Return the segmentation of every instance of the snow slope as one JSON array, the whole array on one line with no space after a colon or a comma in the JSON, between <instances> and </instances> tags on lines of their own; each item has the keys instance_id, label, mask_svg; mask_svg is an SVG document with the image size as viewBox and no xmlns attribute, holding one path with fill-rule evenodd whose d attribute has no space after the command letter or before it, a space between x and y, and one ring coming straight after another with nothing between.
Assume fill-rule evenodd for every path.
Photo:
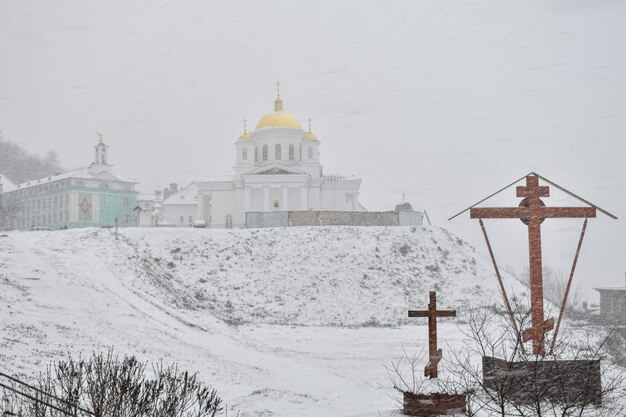
<instances>
[{"instance_id":1,"label":"snow slope","mask_svg":"<svg viewBox=\"0 0 626 417\"><path fill-rule=\"evenodd\" d=\"M411 326L379 327L370 325L403 323L407 307L426 307L427 291L438 286L441 306L463 309L471 298L474 304L487 304L498 298L488 261L465 243L439 228L295 228L291 229L222 231L183 229L122 229L117 241L110 230L90 229L55 232L14 232L0 238L0 362L7 371L29 375L68 352L84 354L110 346L148 361L178 361L182 367L198 371L205 382L215 385L233 411L242 410L242 416L350 416L394 408L383 364L400 358L403 346L413 349L426 345L426 320L415 320ZM443 321L439 332L452 346L463 346L464 340L453 321ZM370 327L355 327L366 322Z\"/></svg>"},{"instance_id":2,"label":"snow slope","mask_svg":"<svg viewBox=\"0 0 626 417\"><path fill-rule=\"evenodd\" d=\"M173 230L129 230L124 232L121 243L113 245L106 231L96 231L83 236L102 245L111 267L128 278L137 289L166 297L165 301L178 307L205 310L231 323L259 323L339 326L397 324L406 322L406 307L425 305L428 290L438 290L440 303L461 308L471 300L479 304L489 304L499 299L491 264L467 244L440 228L308 228L223 231ZM507 281L517 293L525 291L512 278Z\"/></svg>"}]
</instances>

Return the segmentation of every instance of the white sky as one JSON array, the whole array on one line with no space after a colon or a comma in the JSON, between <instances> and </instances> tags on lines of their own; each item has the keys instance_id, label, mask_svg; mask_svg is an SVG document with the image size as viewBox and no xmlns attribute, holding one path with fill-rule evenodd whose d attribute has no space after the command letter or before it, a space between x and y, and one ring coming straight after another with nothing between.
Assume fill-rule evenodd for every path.
<instances>
[{"instance_id":1,"label":"white sky","mask_svg":"<svg viewBox=\"0 0 626 417\"><path fill-rule=\"evenodd\" d=\"M67 169L91 162L96 129L104 133L117 174L139 180L142 192L170 182L187 183L200 175L230 172L235 157L233 143L241 132L244 116L254 123L272 109L276 79L281 81L285 108L303 120L312 116L326 172L362 175L361 202L370 210L391 210L404 192L416 208L425 208L435 224L445 226L484 250L478 225L466 215L451 222L445 219L514 179L534 170L621 217L616 221L601 217L590 222L576 281L585 287L623 285L626 266L626 145L626 2L620 0L514 1L244 1L45 1L5 0L0 3L0 126L5 138L41 155L54 148ZM582 220L548 220L544 224L545 262L568 273ZM517 220L488 222L499 263L519 269L528 261L524 228ZM519 202L511 189L501 203L511 205ZM550 198L547 205L562 203L559 198Z\"/></svg>"}]
</instances>

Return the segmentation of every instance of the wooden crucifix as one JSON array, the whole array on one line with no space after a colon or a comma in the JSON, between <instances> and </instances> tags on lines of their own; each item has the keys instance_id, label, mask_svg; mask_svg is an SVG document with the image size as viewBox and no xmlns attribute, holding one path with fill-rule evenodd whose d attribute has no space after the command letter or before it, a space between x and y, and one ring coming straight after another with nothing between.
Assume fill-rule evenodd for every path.
<instances>
[{"instance_id":1,"label":"wooden crucifix","mask_svg":"<svg viewBox=\"0 0 626 417\"><path fill-rule=\"evenodd\" d=\"M437 347L437 317L456 317L456 310L437 310L436 301L436 292L432 291L429 294L430 298L428 310L408 310L408 317L428 317L429 339L429 361L425 368L424 376L431 378L437 378L437 368L442 356L442 350Z\"/></svg>"},{"instance_id":2,"label":"wooden crucifix","mask_svg":"<svg viewBox=\"0 0 626 417\"><path fill-rule=\"evenodd\" d=\"M549 197L549 186L539 186L537 174L526 175L526 186L520 186L516 188L517 197L523 198L518 207L510 208L470 208L470 217L479 219L492 218L498 219L509 218L518 218L528 226L530 283L531 297L531 315L532 327L523 331L523 342L533 340L533 354L545 356L545 334L554 328L554 319L544 320L542 266L541 235L540 224L547 218L596 218L596 207L546 207L540 197Z\"/></svg>"}]
</instances>

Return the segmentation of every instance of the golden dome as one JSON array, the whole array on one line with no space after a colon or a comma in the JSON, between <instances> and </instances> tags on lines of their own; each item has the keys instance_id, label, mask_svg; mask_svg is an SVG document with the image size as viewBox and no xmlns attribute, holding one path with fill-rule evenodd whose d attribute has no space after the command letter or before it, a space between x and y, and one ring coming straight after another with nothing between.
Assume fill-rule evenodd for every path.
<instances>
[{"instance_id":1,"label":"golden dome","mask_svg":"<svg viewBox=\"0 0 626 417\"><path fill-rule=\"evenodd\" d=\"M277 96L274 107L274 113L270 113L263 116L259 121L256 126L257 129L268 127L277 127L297 129L302 130L302 127L300 123L292 114L283 111L283 103L280 98L279 89L277 92ZM279 87L281 83L277 82L277 87Z\"/></svg>"},{"instance_id":2,"label":"golden dome","mask_svg":"<svg viewBox=\"0 0 626 417\"><path fill-rule=\"evenodd\" d=\"M312 119L309 117L307 121L308 123L308 132L305 133L303 140L308 141L313 141L317 140L317 137L312 133L311 129L311 125Z\"/></svg>"},{"instance_id":3,"label":"golden dome","mask_svg":"<svg viewBox=\"0 0 626 417\"><path fill-rule=\"evenodd\" d=\"M287 112L280 111L278 112L270 113L263 116L259 121L256 126L257 130L264 127L279 127L297 129L302 130L302 127L299 121L291 114Z\"/></svg>"},{"instance_id":4,"label":"golden dome","mask_svg":"<svg viewBox=\"0 0 626 417\"><path fill-rule=\"evenodd\" d=\"M243 119L244 130L242 135L239 138L239 140L251 140L251 136L250 134L247 130L247 119Z\"/></svg>"}]
</instances>

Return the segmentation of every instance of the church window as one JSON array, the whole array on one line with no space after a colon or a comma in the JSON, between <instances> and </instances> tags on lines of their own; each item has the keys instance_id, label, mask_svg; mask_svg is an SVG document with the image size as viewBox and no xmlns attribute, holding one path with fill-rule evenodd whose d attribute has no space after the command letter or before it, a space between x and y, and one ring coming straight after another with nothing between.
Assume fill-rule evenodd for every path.
<instances>
[{"instance_id":1,"label":"church window","mask_svg":"<svg viewBox=\"0 0 626 417\"><path fill-rule=\"evenodd\" d=\"M267 145L263 145L263 161L267 161L268 159L268 147Z\"/></svg>"},{"instance_id":2,"label":"church window","mask_svg":"<svg viewBox=\"0 0 626 417\"><path fill-rule=\"evenodd\" d=\"M308 147L308 151L307 149L308 155L308 159L313 159L313 149L312 147Z\"/></svg>"},{"instance_id":3,"label":"church window","mask_svg":"<svg viewBox=\"0 0 626 417\"><path fill-rule=\"evenodd\" d=\"M274 208L278 208L280 207L280 203L279 200L273 200L273 206Z\"/></svg>"},{"instance_id":4,"label":"church window","mask_svg":"<svg viewBox=\"0 0 626 417\"><path fill-rule=\"evenodd\" d=\"M179 219L179 221L182 225L184 222L184 216L181 215Z\"/></svg>"},{"instance_id":5,"label":"church window","mask_svg":"<svg viewBox=\"0 0 626 417\"><path fill-rule=\"evenodd\" d=\"M242 153L242 160L246 161L248 157L247 150L247 148L243 148Z\"/></svg>"},{"instance_id":6,"label":"church window","mask_svg":"<svg viewBox=\"0 0 626 417\"><path fill-rule=\"evenodd\" d=\"M299 161L302 161L302 148L303 147L299 146Z\"/></svg>"},{"instance_id":7,"label":"church window","mask_svg":"<svg viewBox=\"0 0 626 417\"><path fill-rule=\"evenodd\" d=\"M232 229L232 216L230 215L228 215L226 216L225 227L228 229Z\"/></svg>"},{"instance_id":8,"label":"church window","mask_svg":"<svg viewBox=\"0 0 626 417\"><path fill-rule=\"evenodd\" d=\"M275 147L275 160L281 160L281 146L280 144L276 144Z\"/></svg>"},{"instance_id":9,"label":"church window","mask_svg":"<svg viewBox=\"0 0 626 417\"><path fill-rule=\"evenodd\" d=\"M255 162L258 162L258 147L255 147Z\"/></svg>"},{"instance_id":10,"label":"church window","mask_svg":"<svg viewBox=\"0 0 626 417\"><path fill-rule=\"evenodd\" d=\"M289 146L289 160L294 160L295 158L295 152L294 145L292 144L290 145Z\"/></svg>"},{"instance_id":11,"label":"church window","mask_svg":"<svg viewBox=\"0 0 626 417\"><path fill-rule=\"evenodd\" d=\"M189 224L192 224L193 222L193 216L189 216L188 219Z\"/></svg>"}]
</instances>

